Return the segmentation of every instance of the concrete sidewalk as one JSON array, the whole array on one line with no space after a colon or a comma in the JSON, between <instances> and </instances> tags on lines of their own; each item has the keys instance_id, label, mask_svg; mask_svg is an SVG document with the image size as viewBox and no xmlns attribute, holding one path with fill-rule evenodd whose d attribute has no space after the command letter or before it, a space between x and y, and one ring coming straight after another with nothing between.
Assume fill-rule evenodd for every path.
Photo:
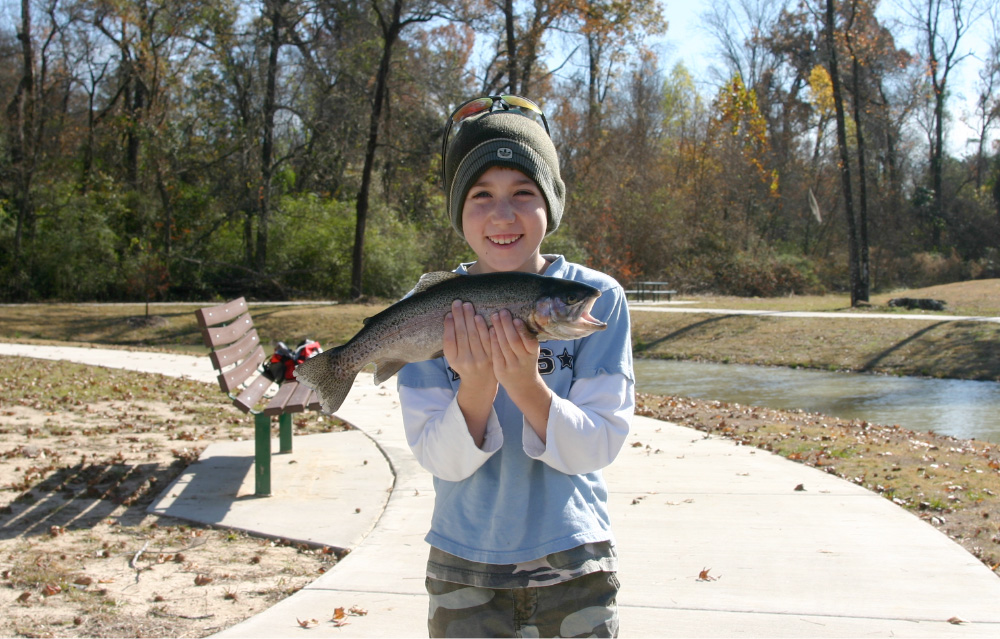
<instances>
[{"instance_id":1,"label":"concrete sidewalk","mask_svg":"<svg viewBox=\"0 0 1000 639\"><path fill-rule=\"evenodd\" d=\"M621 557L621 608L623 637L855 637L1000 637L1000 579L957 544L923 521L871 492L807 466L665 422L637 417L627 447L605 473L611 490L611 509ZM302 533L324 537L319 542L353 547L353 551L334 568L301 591L260 614L219 634L230 637L268 637L307 633L311 636L366 637L426 637L423 577L427 547L424 541L434 496L430 476L415 464L404 440L394 381L377 388L362 374L338 415L360 428L348 447L354 453L338 460L318 437L338 438L341 434L296 438L296 456L326 450L312 461L273 465L290 474L274 482L299 482L292 492L304 497L295 510L309 514L292 521ZM286 537L272 528L282 520L267 509L280 508L279 497L255 500L225 494L208 497L174 484L155 507L208 511L218 518L245 507L242 527ZM183 358L92 349L52 349L33 346L19 354L112 365L115 358L127 360L128 368L168 373L199 378L202 358ZM349 625L337 628L329 620L335 608L366 608L368 615L348 617ZM321 623L305 631L295 619L317 618ZM370 518L370 530L345 532L364 518ZM13 354L14 346L0 343L0 354ZM209 446L199 465L217 453ZM222 451L221 457L240 457L240 451ZM710 580L698 580L705 568ZM357 458L370 462L359 469Z\"/></svg>"}]
</instances>

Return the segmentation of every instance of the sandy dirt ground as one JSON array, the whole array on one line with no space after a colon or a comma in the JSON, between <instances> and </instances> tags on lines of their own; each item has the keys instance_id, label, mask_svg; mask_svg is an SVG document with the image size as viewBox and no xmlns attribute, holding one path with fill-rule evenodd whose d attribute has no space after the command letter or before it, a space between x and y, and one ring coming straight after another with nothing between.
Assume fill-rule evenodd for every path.
<instances>
[{"instance_id":1,"label":"sandy dirt ground","mask_svg":"<svg viewBox=\"0 0 1000 639\"><path fill-rule=\"evenodd\" d=\"M228 404L216 389L196 382L17 358L1 358L4 393L0 399L0 610L0 636L197 637L209 635L263 610L306 585L337 562L337 551L288 543L146 514L146 507L210 442L252 437L252 421ZM336 425L313 416L296 419L296 434L334 429ZM315 611L316 619L331 619L337 602L331 602L331 610Z\"/></svg>"}]
</instances>

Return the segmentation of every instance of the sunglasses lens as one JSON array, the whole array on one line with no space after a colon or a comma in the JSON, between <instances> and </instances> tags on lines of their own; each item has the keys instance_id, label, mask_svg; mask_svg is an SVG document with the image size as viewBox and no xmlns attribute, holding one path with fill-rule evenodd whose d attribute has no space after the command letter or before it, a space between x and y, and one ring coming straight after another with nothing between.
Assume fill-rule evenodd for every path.
<instances>
[{"instance_id":1,"label":"sunglasses lens","mask_svg":"<svg viewBox=\"0 0 1000 639\"><path fill-rule=\"evenodd\" d=\"M489 111L497 104L505 109L513 108L529 112L538 116L547 134L549 133L548 123L543 112L540 107L529 99L514 95L499 95L474 99L459 106L452 114L448 121L442 141L441 165L442 171L442 181L446 181L445 170L447 159L448 144L452 126L460 124L466 119L472 116ZM529 113L521 113L527 116Z\"/></svg>"},{"instance_id":2,"label":"sunglasses lens","mask_svg":"<svg viewBox=\"0 0 1000 639\"><path fill-rule=\"evenodd\" d=\"M527 109L536 113L541 114L542 112L539 106L530 100L516 95L502 95L501 98L505 102L511 106L521 108Z\"/></svg>"},{"instance_id":3,"label":"sunglasses lens","mask_svg":"<svg viewBox=\"0 0 1000 639\"><path fill-rule=\"evenodd\" d=\"M456 110L452 117L453 123L458 123L471 116L487 110L493 105L493 99L487 97L473 100Z\"/></svg>"}]
</instances>

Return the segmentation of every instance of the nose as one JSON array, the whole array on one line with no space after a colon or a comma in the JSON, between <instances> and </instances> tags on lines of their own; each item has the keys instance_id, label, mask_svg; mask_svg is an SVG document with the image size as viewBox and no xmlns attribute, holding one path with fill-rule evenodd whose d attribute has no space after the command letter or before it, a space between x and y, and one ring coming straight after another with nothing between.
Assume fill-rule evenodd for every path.
<instances>
[{"instance_id":1,"label":"nose","mask_svg":"<svg viewBox=\"0 0 1000 639\"><path fill-rule=\"evenodd\" d=\"M512 223L515 219L515 210L513 204L509 198L499 198L491 216L495 223Z\"/></svg>"}]
</instances>

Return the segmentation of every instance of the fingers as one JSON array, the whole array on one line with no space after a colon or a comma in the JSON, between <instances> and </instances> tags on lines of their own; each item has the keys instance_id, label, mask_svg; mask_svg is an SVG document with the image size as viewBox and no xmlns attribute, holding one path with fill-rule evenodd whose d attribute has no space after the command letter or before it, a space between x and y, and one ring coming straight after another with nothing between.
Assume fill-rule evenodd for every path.
<instances>
[{"instance_id":1,"label":"fingers","mask_svg":"<svg viewBox=\"0 0 1000 639\"><path fill-rule=\"evenodd\" d=\"M452 306L452 314L454 321L456 342L461 346L467 346L470 352L478 357L489 352L490 343L488 329L484 318L477 314L472 303L455 300Z\"/></svg>"},{"instance_id":2,"label":"fingers","mask_svg":"<svg viewBox=\"0 0 1000 639\"><path fill-rule=\"evenodd\" d=\"M491 316L492 326L490 331L491 345L495 354L499 354L506 362L509 367L536 365L538 354L538 342L527 330L522 320L513 318L508 310L503 310Z\"/></svg>"},{"instance_id":3,"label":"fingers","mask_svg":"<svg viewBox=\"0 0 1000 639\"><path fill-rule=\"evenodd\" d=\"M456 299L452 304L451 311L445 316L444 329L444 354L453 367L461 373L462 369L471 372L483 366L489 367L491 348L488 326L484 318L476 313L473 304Z\"/></svg>"}]
</instances>

